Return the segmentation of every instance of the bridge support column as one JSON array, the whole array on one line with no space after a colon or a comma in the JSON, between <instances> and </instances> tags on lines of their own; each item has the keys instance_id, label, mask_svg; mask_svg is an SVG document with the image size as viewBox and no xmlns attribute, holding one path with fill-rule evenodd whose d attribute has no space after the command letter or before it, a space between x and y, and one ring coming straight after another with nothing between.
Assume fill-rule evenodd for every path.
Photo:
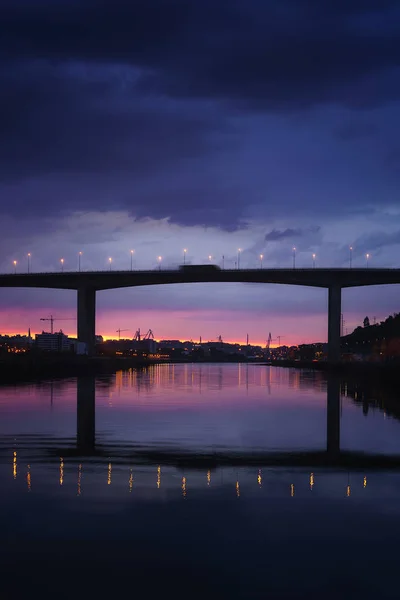
<instances>
[{"instance_id":1,"label":"bridge support column","mask_svg":"<svg viewBox=\"0 0 400 600\"><path fill-rule=\"evenodd\" d=\"M84 287L78 289L77 294L78 331L78 340L85 343L87 346L87 351L89 356L93 355L95 350L95 322L96 300L96 290L92 288Z\"/></svg>"},{"instance_id":2,"label":"bridge support column","mask_svg":"<svg viewBox=\"0 0 400 600\"><path fill-rule=\"evenodd\" d=\"M77 448L80 453L85 454L91 454L95 448L95 377L78 377L77 382Z\"/></svg>"},{"instance_id":3,"label":"bridge support column","mask_svg":"<svg viewBox=\"0 0 400 600\"><path fill-rule=\"evenodd\" d=\"M341 309L341 287L337 285L333 286L330 286L328 292L329 296L328 297L328 361L332 363L338 363L341 357L340 348Z\"/></svg>"},{"instance_id":4,"label":"bridge support column","mask_svg":"<svg viewBox=\"0 0 400 600\"><path fill-rule=\"evenodd\" d=\"M330 457L334 458L338 456L340 452L340 381L333 375L329 375L327 385L327 452Z\"/></svg>"}]
</instances>

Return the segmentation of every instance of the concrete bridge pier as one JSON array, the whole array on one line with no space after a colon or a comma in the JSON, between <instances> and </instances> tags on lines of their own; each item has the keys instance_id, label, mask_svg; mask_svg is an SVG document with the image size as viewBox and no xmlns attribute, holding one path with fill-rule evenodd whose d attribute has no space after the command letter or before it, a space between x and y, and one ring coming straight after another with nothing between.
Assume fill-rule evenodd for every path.
<instances>
[{"instance_id":1,"label":"concrete bridge pier","mask_svg":"<svg viewBox=\"0 0 400 600\"><path fill-rule=\"evenodd\" d=\"M78 377L77 382L77 448L80 453L85 454L90 454L94 452L95 446L95 377Z\"/></svg>"},{"instance_id":2,"label":"concrete bridge pier","mask_svg":"<svg viewBox=\"0 0 400 600\"><path fill-rule=\"evenodd\" d=\"M95 349L95 324L96 302L96 289L89 287L79 287L77 293L78 340L82 342L86 343L88 355L93 356Z\"/></svg>"},{"instance_id":3,"label":"concrete bridge pier","mask_svg":"<svg viewBox=\"0 0 400 600\"><path fill-rule=\"evenodd\" d=\"M329 286L328 293L328 361L331 363L336 363L340 362L341 354L340 350L341 308L341 287L338 285Z\"/></svg>"},{"instance_id":4,"label":"concrete bridge pier","mask_svg":"<svg viewBox=\"0 0 400 600\"><path fill-rule=\"evenodd\" d=\"M327 452L330 458L337 458L340 452L340 381L335 375L329 375L327 383Z\"/></svg>"}]
</instances>

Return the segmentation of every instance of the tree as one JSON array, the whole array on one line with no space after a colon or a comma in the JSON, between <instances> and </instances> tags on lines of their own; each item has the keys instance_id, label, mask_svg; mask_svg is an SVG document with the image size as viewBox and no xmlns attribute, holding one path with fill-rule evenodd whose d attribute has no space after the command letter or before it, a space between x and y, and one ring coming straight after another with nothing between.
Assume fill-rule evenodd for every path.
<instances>
[{"instance_id":1,"label":"tree","mask_svg":"<svg viewBox=\"0 0 400 600\"><path fill-rule=\"evenodd\" d=\"M367 315L364 319L363 323L364 325L364 327L369 327L370 325L370 321L368 316Z\"/></svg>"}]
</instances>

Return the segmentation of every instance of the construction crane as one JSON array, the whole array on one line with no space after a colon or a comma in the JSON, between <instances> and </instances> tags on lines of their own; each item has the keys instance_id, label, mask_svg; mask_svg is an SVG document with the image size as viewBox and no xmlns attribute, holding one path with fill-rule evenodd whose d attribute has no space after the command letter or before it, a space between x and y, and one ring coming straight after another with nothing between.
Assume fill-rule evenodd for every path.
<instances>
[{"instance_id":1,"label":"construction crane","mask_svg":"<svg viewBox=\"0 0 400 600\"><path fill-rule=\"evenodd\" d=\"M40 318L41 321L50 321L51 327L51 334L53 334L53 327L54 321L64 320L62 321L69 320L76 320L76 318L54 318L51 314L49 318Z\"/></svg>"},{"instance_id":2,"label":"construction crane","mask_svg":"<svg viewBox=\"0 0 400 600\"><path fill-rule=\"evenodd\" d=\"M272 342L276 340L278 340L278 346L280 346L280 342L281 338L286 337L280 335L276 337L278 338L272 338L271 333L269 333L266 348L269 350Z\"/></svg>"},{"instance_id":3,"label":"construction crane","mask_svg":"<svg viewBox=\"0 0 400 600\"><path fill-rule=\"evenodd\" d=\"M135 333L133 340L139 342L143 340L154 339L154 335L151 329L150 328L144 336L141 336L141 332L139 327Z\"/></svg>"},{"instance_id":4,"label":"construction crane","mask_svg":"<svg viewBox=\"0 0 400 600\"><path fill-rule=\"evenodd\" d=\"M128 329L123 329L119 328L119 329L115 331L118 333L118 338L120 341L121 337L121 332L127 331L131 331Z\"/></svg>"},{"instance_id":5,"label":"construction crane","mask_svg":"<svg viewBox=\"0 0 400 600\"><path fill-rule=\"evenodd\" d=\"M269 350L271 345L272 339L271 332L269 332L268 339L266 345L266 349Z\"/></svg>"}]
</instances>

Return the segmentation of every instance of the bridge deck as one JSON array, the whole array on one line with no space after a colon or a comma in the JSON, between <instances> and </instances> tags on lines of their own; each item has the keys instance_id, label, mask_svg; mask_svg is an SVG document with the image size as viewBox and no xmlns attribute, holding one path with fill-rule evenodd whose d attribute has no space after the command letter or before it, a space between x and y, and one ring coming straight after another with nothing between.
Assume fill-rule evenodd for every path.
<instances>
[{"instance_id":1,"label":"bridge deck","mask_svg":"<svg viewBox=\"0 0 400 600\"><path fill-rule=\"evenodd\" d=\"M0 274L0 287L21 287L67 289L77 289L87 287L97 290L153 285L192 283L239 283L295 285L325 288L333 286L346 287L355 287L373 285L400 284L400 269L369 268L357 269L321 268L297 269L218 269L212 270L199 267L185 271L168 269L121 271L97 271L34 273Z\"/></svg>"}]
</instances>

